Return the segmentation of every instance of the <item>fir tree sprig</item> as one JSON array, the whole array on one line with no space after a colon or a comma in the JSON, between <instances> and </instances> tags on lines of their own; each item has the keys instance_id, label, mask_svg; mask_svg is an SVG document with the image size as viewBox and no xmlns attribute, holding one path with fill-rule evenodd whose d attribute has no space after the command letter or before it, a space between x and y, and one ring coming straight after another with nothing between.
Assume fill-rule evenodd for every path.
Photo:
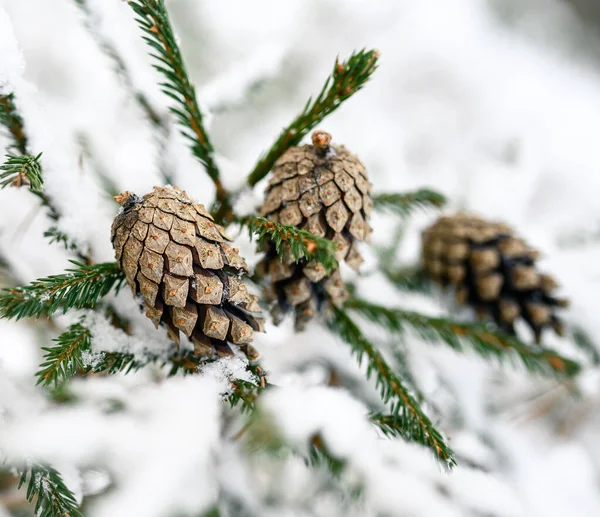
<instances>
[{"instance_id":1,"label":"fir tree sprig","mask_svg":"<svg viewBox=\"0 0 600 517\"><path fill-rule=\"evenodd\" d=\"M60 310L63 314L72 309L91 308L113 288L119 288L124 279L123 274L116 263L104 263L88 266L75 261L69 261L77 267L68 269L65 273L38 279L28 286L10 289L5 289L0 292L0 317L17 320L28 317L50 316Z\"/></svg>"},{"instance_id":2,"label":"fir tree sprig","mask_svg":"<svg viewBox=\"0 0 600 517\"><path fill-rule=\"evenodd\" d=\"M249 363L247 368L258 382L252 382L245 380L239 379L232 381L232 385L233 389L227 398L232 408L240 405L242 412L253 412L256 408L256 402L262 391L268 387L266 376L262 368L258 365L254 363Z\"/></svg>"},{"instance_id":3,"label":"fir tree sprig","mask_svg":"<svg viewBox=\"0 0 600 517\"><path fill-rule=\"evenodd\" d=\"M70 378L78 374L101 373L113 374L121 372L126 374L137 371L151 364L157 364L163 367L169 365L168 377L181 372L185 374L197 374L202 366L212 361L208 357L194 354L191 350L180 350L174 347L165 354L146 353L140 356L124 352L92 352L92 333L83 320L70 326L67 330L54 340L55 346L41 348L45 351L44 360L36 374L38 379L37 383L47 387L52 385L56 388L62 385ZM259 393L266 385L264 381L253 383L246 380L237 379L232 382L232 391L227 398L232 407L240 404L243 410L253 410ZM248 365L248 368L257 379L262 379L263 373L258 365Z\"/></svg>"},{"instance_id":4,"label":"fir tree sprig","mask_svg":"<svg viewBox=\"0 0 600 517\"><path fill-rule=\"evenodd\" d=\"M180 372L184 374L198 374L203 366L212 362L212 358L196 354L191 350L181 350L174 345L171 349L159 354L149 352L136 355L126 352L106 351L92 352L93 333L85 324L85 319L68 327L68 329L53 341L57 344L53 347L43 348L46 353L37 375L39 384L48 385L52 384L61 385L69 378L77 374L84 375L92 373L100 373L113 374L121 372L126 374L137 371L151 364L156 364L162 367L169 366L168 376L173 376ZM244 409L253 409L259 391L265 388L264 373L259 365L249 364L247 369L260 381L256 384L249 381L238 379L232 381L233 391L228 397L232 407L241 402Z\"/></svg>"},{"instance_id":5,"label":"fir tree sprig","mask_svg":"<svg viewBox=\"0 0 600 517\"><path fill-rule=\"evenodd\" d=\"M0 123L6 127L11 134L15 147L21 155L27 154L28 140L24 130L23 120L16 109L14 102L14 95L12 94L0 96Z\"/></svg>"},{"instance_id":6,"label":"fir tree sprig","mask_svg":"<svg viewBox=\"0 0 600 517\"><path fill-rule=\"evenodd\" d=\"M34 503L34 513L36 517L83 517L76 499L74 495L65 484L59 472L51 466L39 464L33 464L22 472L19 480L18 489L27 483L26 494L27 499L30 503Z\"/></svg>"},{"instance_id":7,"label":"fir tree sprig","mask_svg":"<svg viewBox=\"0 0 600 517\"><path fill-rule=\"evenodd\" d=\"M412 267L406 268L401 268L393 270L383 267L382 269L384 274L394 287L401 291L427 294L431 294L431 283L422 273L420 269Z\"/></svg>"},{"instance_id":8,"label":"fir tree sprig","mask_svg":"<svg viewBox=\"0 0 600 517\"><path fill-rule=\"evenodd\" d=\"M229 195L221 182L219 170L214 159L214 150L204 124L203 116L197 101L195 89L190 79L180 50L163 0L128 0L129 4L137 15L136 21L145 34L143 38L152 50L150 55L160 63L153 67L164 76L165 82L161 83L162 91L175 102L170 109L175 116L180 125L180 131L189 143L193 153L203 165L215 185L217 192L217 199L224 204L228 199Z\"/></svg>"},{"instance_id":9,"label":"fir tree sprig","mask_svg":"<svg viewBox=\"0 0 600 517\"><path fill-rule=\"evenodd\" d=\"M500 361L508 361L518 358L529 371L539 374L573 376L579 372L580 366L574 361L563 357L553 350L525 344L515 337L502 332L487 324L456 321L444 318L427 316L419 313L398 309L392 309L367 302L356 298L348 299L346 307L359 313L366 318L384 327L391 332L401 335L409 328L413 330L426 342L443 342L458 351L464 351L466 344L479 355L487 359L494 358Z\"/></svg>"},{"instance_id":10,"label":"fir tree sprig","mask_svg":"<svg viewBox=\"0 0 600 517\"><path fill-rule=\"evenodd\" d=\"M251 237L256 236L260 245L269 240L273 242L278 254L282 259L288 244L292 255L297 262L303 258L320 262L329 272L339 266L335 257L337 249L336 243L290 225L285 225L270 221L264 217L256 216L251 216L243 219L242 224L246 225Z\"/></svg>"},{"instance_id":11,"label":"fir tree sprig","mask_svg":"<svg viewBox=\"0 0 600 517\"><path fill-rule=\"evenodd\" d=\"M9 185L16 187L27 185L32 192L40 192L43 187L43 180L41 168L39 161L41 153L36 156L7 154L5 163L0 166L0 187L4 188Z\"/></svg>"},{"instance_id":12,"label":"fir tree sprig","mask_svg":"<svg viewBox=\"0 0 600 517\"><path fill-rule=\"evenodd\" d=\"M65 233L60 230L55 226L51 226L48 230L43 233L43 236L49 239L50 244L58 243L63 245L65 250L77 251L77 247L75 243L71 241L70 237Z\"/></svg>"},{"instance_id":13,"label":"fir tree sprig","mask_svg":"<svg viewBox=\"0 0 600 517\"><path fill-rule=\"evenodd\" d=\"M406 218L416 210L421 209L438 209L444 206L447 200L442 194L429 189L421 189L414 192L404 193L384 193L373 196L374 208L377 209L391 212Z\"/></svg>"},{"instance_id":14,"label":"fir tree sprig","mask_svg":"<svg viewBox=\"0 0 600 517\"><path fill-rule=\"evenodd\" d=\"M454 454L450 448L445 442L440 432L435 428L418 403L405 387L403 383L376 348L364 335L348 314L344 310L332 307L333 316L329 318L328 323L329 328L343 339L351 348L360 365L366 357L367 363L367 378L375 376L377 386L385 403L391 402L391 413L394 417L396 427L405 439L424 445L433 451L435 455L446 467L450 468L455 465Z\"/></svg>"},{"instance_id":15,"label":"fir tree sprig","mask_svg":"<svg viewBox=\"0 0 600 517\"><path fill-rule=\"evenodd\" d=\"M581 327L574 324L571 328L571 337L573 342L587 357L590 362L595 366L600 365L600 350L592 340L586 331Z\"/></svg>"},{"instance_id":16,"label":"fir tree sprig","mask_svg":"<svg viewBox=\"0 0 600 517\"><path fill-rule=\"evenodd\" d=\"M65 332L53 340L56 344L51 347L43 347L44 355L44 360L36 374L38 384L46 386L54 385L56 387L63 383L69 378L75 376L78 370L84 369L83 354L91 349L91 331L80 322L70 326Z\"/></svg>"},{"instance_id":17,"label":"fir tree sprig","mask_svg":"<svg viewBox=\"0 0 600 517\"><path fill-rule=\"evenodd\" d=\"M282 132L269 150L258 162L248 177L247 182L249 186L254 186L269 173L277 159L290 147L299 144L304 137L309 132L327 116L333 112L346 100L363 87L376 69L379 56L379 51L363 49L353 53L347 61L341 62L336 58L332 73L327 79L319 94L314 100L310 98L301 112Z\"/></svg>"},{"instance_id":18,"label":"fir tree sprig","mask_svg":"<svg viewBox=\"0 0 600 517\"><path fill-rule=\"evenodd\" d=\"M381 430L384 435L389 438L401 438L410 441L411 439L410 432L404 425L401 419L397 415L378 412L374 412L369 415L370 420L377 428Z\"/></svg>"},{"instance_id":19,"label":"fir tree sprig","mask_svg":"<svg viewBox=\"0 0 600 517\"><path fill-rule=\"evenodd\" d=\"M24 129L24 123L22 118L16 109L14 102L14 96L11 94L7 96L0 96L0 121L9 131L13 139L13 147L18 151L22 159L28 156L28 139ZM30 188L31 192L37 196L48 210L48 216L54 220L58 219L60 213L43 191L41 190L43 174L39 160L41 153L34 159L39 169L33 174L37 179L34 181L39 182L39 188ZM9 156L15 156L10 153ZM32 179L28 178L29 182Z\"/></svg>"},{"instance_id":20,"label":"fir tree sprig","mask_svg":"<svg viewBox=\"0 0 600 517\"><path fill-rule=\"evenodd\" d=\"M315 434L310 440L310 445L308 459L309 463L313 466L318 466L325 465L326 467L334 478L338 478L347 466L347 462L337 457L331 452L320 434Z\"/></svg>"}]
</instances>

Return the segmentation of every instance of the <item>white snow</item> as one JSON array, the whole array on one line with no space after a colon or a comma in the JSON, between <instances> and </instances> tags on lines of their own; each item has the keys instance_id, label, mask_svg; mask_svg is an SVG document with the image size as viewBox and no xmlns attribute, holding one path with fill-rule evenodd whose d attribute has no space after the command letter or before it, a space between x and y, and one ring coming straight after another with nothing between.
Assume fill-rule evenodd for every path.
<instances>
[{"instance_id":1,"label":"white snow","mask_svg":"<svg viewBox=\"0 0 600 517\"><path fill-rule=\"evenodd\" d=\"M265 516L348 515L548 517L570 515L589 517L600 514L598 433L599 371L591 367L573 386L526 376L521 368L501 368L470 354L458 355L442 345L429 346L408 333L403 344L418 386L433 403L428 412L459 455L459 466L451 475L441 471L427 451L403 442L383 439L365 419L368 412L381 407L374 383L365 379L346 345L315 324L297 336L289 321L276 328L270 324L255 343L270 382L278 386L266 392L263 407L296 450L303 451L316 431L349 466L342 480L363 485L363 501L355 505L300 458L247 458L242 439L232 439L244 426L222 400L236 377L254 382L241 358L224 359L203 369L198 376L169 378L155 365L134 374L75 379L68 388L78 402L59 406L35 383L35 372L55 331L39 323L0 321L0 458L47 460L61 470L77 496L96 493L85 512L92 517L199 515L213 503L219 491ZM453 209L464 209L513 224L526 239L544 251L543 268L558 277L572 304L566 320L582 325L600 342L600 321L597 316L600 165L600 58L599 20L580 18L567 0L353 0L269 1L169 0L168 6L206 117L226 186L238 188L251 167L312 94L317 95L338 54L342 59L363 46L381 50L380 68L367 86L320 125L365 162L377 192L433 187L447 195ZM176 185L208 207L215 189L172 122L161 135L154 130L97 42L100 37L117 48L129 70L133 86L144 93L160 116L167 116L169 103L156 84L158 80L126 1L87 0L97 37L90 34L75 0L0 0L0 93L12 92L26 125L31 152L42 154L46 191L63 216L58 225L98 261L113 260L108 228L119 207L104 193L99 174L104 174L120 189L143 194L162 181L160 171L165 164ZM0 254L21 283L65 270L70 255L41 236L51 224L36 198L24 189L0 190ZM107 351L128 351L137 356L165 353L170 345L163 328L156 331L126 287L109 301L132 319L132 335L113 329L102 316L87 314L95 345L83 360L90 365ZM375 273L376 254L363 245L366 261L360 276L343 271L355 280L361 297L437 315L449 312L448 299L396 293ZM410 219L396 259L410 265L418 258L419 233L435 216L426 213ZM375 215L373 246L387 245L398 224L393 217ZM249 214L260 201L263 181L254 192L243 191L235 208ZM258 258L244 231L228 229L251 266ZM364 324L388 355L396 340ZM570 342L549 335L546 344L576 356ZM333 369L351 389L326 386ZM8 135L1 133L0 144L8 146ZM72 320L59 317L60 327Z\"/></svg>"}]
</instances>

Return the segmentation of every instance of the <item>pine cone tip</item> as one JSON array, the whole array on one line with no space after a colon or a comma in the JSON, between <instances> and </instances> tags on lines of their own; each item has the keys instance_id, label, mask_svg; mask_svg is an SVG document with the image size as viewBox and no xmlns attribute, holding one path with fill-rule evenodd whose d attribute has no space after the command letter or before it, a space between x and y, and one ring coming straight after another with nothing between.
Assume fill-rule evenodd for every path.
<instances>
[{"instance_id":1,"label":"pine cone tip","mask_svg":"<svg viewBox=\"0 0 600 517\"><path fill-rule=\"evenodd\" d=\"M312 142L316 149L318 153L323 154L328 150L330 144L332 139L332 135L322 130L315 130L312 134L311 138Z\"/></svg>"}]
</instances>

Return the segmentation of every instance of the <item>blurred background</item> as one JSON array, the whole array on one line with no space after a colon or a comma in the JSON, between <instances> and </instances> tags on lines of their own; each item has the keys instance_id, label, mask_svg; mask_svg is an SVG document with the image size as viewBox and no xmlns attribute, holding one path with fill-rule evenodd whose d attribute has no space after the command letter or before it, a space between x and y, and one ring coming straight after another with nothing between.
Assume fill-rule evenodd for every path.
<instances>
[{"instance_id":1,"label":"blurred background","mask_svg":"<svg viewBox=\"0 0 600 517\"><path fill-rule=\"evenodd\" d=\"M597 295L600 284L600 144L600 3L594 0L285 0L168 0L168 6L209 127L227 185L237 187L263 151L321 87L338 55L344 60L355 48L377 48L382 53L378 70L366 87L320 125L364 161L377 192L434 188L450 198L449 211L460 209L512 224L523 237L543 251L542 267L556 276L571 304L565 319L600 342ZM331 365L356 380L357 390L373 394L345 347L315 325L302 335L294 335L290 325L270 329L256 344L274 381L292 390L289 399L273 398L269 403L284 425L300 434L315 426L330 431L364 479L366 505L349 513L300 466L293 464L278 474L278 484L264 472L249 480L238 472L235 459L221 441L216 388L209 379L172 379L159 391L150 372L72 385L83 407L62 409L40 389L34 389L34 375L54 330L37 324L0 321L0 451L52 460L79 495L101 493L107 488L106 471L125 481L89 507L89 515L201 515L202 505L215 494L214 480L239 488L241 498L276 493L277 506L260 507L263 515L340 515L588 517L600 515L600 370L592 363L576 381L568 383L532 378L517 369L503 368L414 339L406 342L416 382L433 403L430 412L459 455L459 466L453 474L442 473L428 454L402 443L371 443L352 427L363 410L349 395L321 389ZM214 189L168 117L167 103L128 6L121 0L0 0L0 85L15 89L33 152L43 152L46 190L64 215L58 225L100 261L113 259L108 230L118 207L105 192L105 185L142 194L161 182L161 170L199 202L210 204ZM71 255L42 236L50 224L34 197L22 189L0 190L0 283L18 285L64 270ZM447 300L392 292L374 272L375 260L368 252L362 276L354 278L363 296L433 314L447 313ZM417 264L421 231L435 216L423 214L404 225L397 263ZM374 248L389 245L399 230L394 219L380 215L372 221ZM569 341L548 335L545 343L570 356L592 362ZM164 124L156 130L131 93L142 92ZM261 202L263 184L240 200L241 211L249 212ZM255 263L253 248L242 231L235 244ZM116 401L131 409L114 421L105 407ZM170 444L169 436L196 444L195 452ZM11 502L0 499L0 516L16 514ZM105 49L117 49L122 70ZM126 292L117 303L134 308Z\"/></svg>"}]
</instances>

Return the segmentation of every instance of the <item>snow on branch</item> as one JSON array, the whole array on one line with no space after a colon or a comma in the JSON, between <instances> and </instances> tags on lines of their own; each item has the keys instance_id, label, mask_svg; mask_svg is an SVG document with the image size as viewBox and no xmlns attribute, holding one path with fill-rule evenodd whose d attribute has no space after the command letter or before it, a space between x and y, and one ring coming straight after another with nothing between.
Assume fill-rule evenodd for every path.
<instances>
[{"instance_id":1,"label":"snow on branch","mask_svg":"<svg viewBox=\"0 0 600 517\"><path fill-rule=\"evenodd\" d=\"M65 484L59 472L52 467L40 464L33 464L23 471L20 478L18 486L20 488L27 483L26 493L26 497L29 502L34 504L34 514L38 517L83 517L76 499L74 495Z\"/></svg>"},{"instance_id":2,"label":"snow on branch","mask_svg":"<svg viewBox=\"0 0 600 517\"><path fill-rule=\"evenodd\" d=\"M307 134L328 115L335 111L341 104L364 86L376 69L379 56L379 51L363 49L353 53L347 61L341 62L336 58L332 73L327 79L321 91L315 99L309 98L301 113L284 129L270 149L258 162L248 177L247 182L250 186L254 186L269 173L277 159L290 147L299 144L303 137Z\"/></svg>"},{"instance_id":3,"label":"snow on branch","mask_svg":"<svg viewBox=\"0 0 600 517\"><path fill-rule=\"evenodd\" d=\"M124 279L123 274L116 263L102 263L89 266L75 261L70 261L77 267L69 269L64 273L39 279L27 286L0 291L0 317L10 319L18 319L32 317L50 316L60 310L64 313L71 309L79 309L92 307L113 288L119 288Z\"/></svg>"},{"instance_id":4,"label":"snow on branch","mask_svg":"<svg viewBox=\"0 0 600 517\"><path fill-rule=\"evenodd\" d=\"M400 379L373 344L365 337L359 328L344 310L333 307L333 315L328 321L329 328L343 339L351 348L360 365L365 357L367 361L367 378L374 376L382 398L385 403L391 402L391 414L394 418L393 424L398 434L406 439L423 445L431 449L439 460L446 466L450 468L455 465L454 454L440 433L433 425L421 408L419 404L409 392Z\"/></svg>"},{"instance_id":5,"label":"snow on branch","mask_svg":"<svg viewBox=\"0 0 600 517\"><path fill-rule=\"evenodd\" d=\"M447 200L442 194L429 189L421 189L414 192L406 193L383 193L374 196L373 200L375 209L388 211L404 217L411 215L415 210L422 209L429 209L433 208L438 209L444 206Z\"/></svg>"},{"instance_id":6,"label":"snow on branch","mask_svg":"<svg viewBox=\"0 0 600 517\"><path fill-rule=\"evenodd\" d=\"M580 366L574 361L561 356L553 350L525 344L515 337L492 328L486 324L456 321L440 317L433 317L405 310L388 308L354 298L347 301L347 308L384 327L389 331L401 335L410 327L426 342L443 342L458 351L464 351L466 344L479 355L486 359L495 358L501 362L518 358L530 372L548 375L573 376L579 372Z\"/></svg>"},{"instance_id":7,"label":"snow on branch","mask_svg":"<svg viewBox=\"0 0 600 517\"><path fill-rule=\"evenodd\" d=\"M258 216L250 216L242 220L242 224L246 225L250 234L250 238L257 236L260 245L264 244L268 240L273 242L278 254L282 260L286 249L290 251L296 262L303 258L319 262L329 271L335 269L338 265L335 255L337 248L337 243L289 225L280 224Z\"/></svg>"},{"instance_id":8,"label":"snow on branch","mask_svg":"<svg viewBox=\"0 0 600 517\"><path fill-rule=\"evenodd\" d=\"M151 364L169 367L168 376L173 376L180 372L184 374L196 374L202 371L202 367L214 363L213 359L204 355L197 355L191 350L181 350L174 346L163 353L145 351L141 354L115 351L92 351L93 332L86 326L85 318L74 324L54 340L55 346L41 348L45 352L44 360L36 374L38 379L37 384L58 387L77 374L100 373L114 374L119 372L128 373L137 371ZM231 387L226 398L232 407L240 406L242 411L253 411L258 394L267 386L264 373L260 366L249 363L246 367L248 378L230 378Z\"/></svg>"}]
</instances>

